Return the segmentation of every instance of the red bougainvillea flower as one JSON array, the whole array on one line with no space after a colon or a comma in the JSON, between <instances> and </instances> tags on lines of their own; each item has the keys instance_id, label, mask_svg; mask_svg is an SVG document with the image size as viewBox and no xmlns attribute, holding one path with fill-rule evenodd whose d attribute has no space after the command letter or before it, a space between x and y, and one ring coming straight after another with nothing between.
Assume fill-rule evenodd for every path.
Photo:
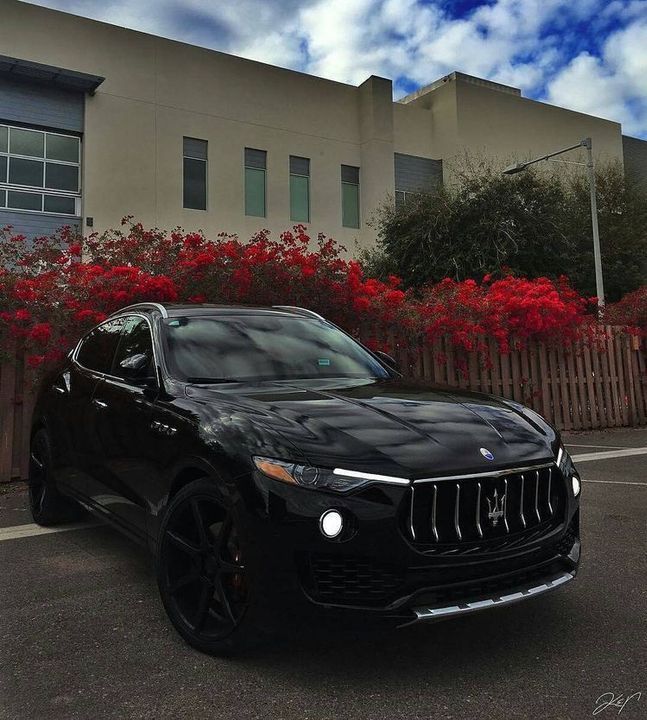
<instances>
[{"instance_id":1,"label":"red bougainvillea flower","mask_svg":"<svg viewBox=\"0 0 647 720\"><path fill-rule=\"evenodd\" d=\"M52 334L52 329L49 323L44 322L33 325L29 334L30 338L36 342L43 345L48 343Z\"/></svg>"},{"instance_id":2,"label":"red bougainvillea flower","mask_svg":"<svg viewBox=\"0 0 647 720\"><path fill-rule=\"evenodd\" d=\"M298 305L313 309L377 349L388 351L418 343L421 338L438 347L440 339L454 353L454 367L467 372L466 354L485 350L492 341L503 353L536 341L568 345L595 326L595 305L575 292L566 279L528 279L510 274L460 282L450 279L422 288L416 295L401 287L401 279L392 274L384 280L366 277L361 262L347 259L345 248L323 234L311 239L303 225L297 225L274 240L268 231L261 230L245 242L224 232L213 238L175 228L171 232L146 228L126 217L121 229L77 239L70 227L51 238L41 238L31 243L7 230L0 231L0 340L6 338L24 344L31 367L46 365L70 347L86 330L122 306L142 301L272 305ZM609 321L629 326L628 333L647 328L647 289L640 290L606 310Z\"/></svg>"},{"instance_id":3,"label":"red bougainvillea flower","mask_svg":"<svg viewBox=\"0 0 647 720\"><path fill-rule=\"evenodd\" d=\"M607 307L605 314L605 320L612 324L629 326L633 335L647 335L647 286L644 286L624 296L621 300L614 304Z\"/></svg>"}]
</instances>

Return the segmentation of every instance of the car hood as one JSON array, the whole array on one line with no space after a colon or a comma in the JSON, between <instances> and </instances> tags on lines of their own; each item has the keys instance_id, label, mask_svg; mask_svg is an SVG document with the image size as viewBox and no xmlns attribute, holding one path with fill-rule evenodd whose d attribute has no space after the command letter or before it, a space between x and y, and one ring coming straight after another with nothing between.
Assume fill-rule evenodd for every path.
<instances>
[{"instance_id":1,"label":"car hood","mask_svg":"<svg viewBox=\"0 0 647 720\"><path fill-rule=\"evenodd\" d=\"M412 478L457 473L474 473L550 460L554 458L556 434L539 416L517 404L487 395L454 389L421 387L396 380L342 380L336 379L209 386L187 386L187 395L208 405L234 405L250 419L288 440L311 464ZM494 457L491 461L486 458L487 451Z\"/></svg>"}]
</instances>

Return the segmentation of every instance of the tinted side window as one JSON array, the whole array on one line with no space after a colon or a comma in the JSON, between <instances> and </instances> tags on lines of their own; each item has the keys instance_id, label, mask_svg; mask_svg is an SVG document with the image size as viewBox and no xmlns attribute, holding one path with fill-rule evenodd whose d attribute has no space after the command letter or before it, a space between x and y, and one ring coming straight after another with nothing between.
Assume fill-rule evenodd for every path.
<instances>
[{"instance_id":1,"label":"tinted side window","mask_svg":"<svg viewBox=\"0 0 647 720\"><path fill-rule=\"evenodd\" d=\"M124 361L136 355L145 355L148 360L148 366L142 372L142 376L154 375L153 360L153 350L151 332L147 321L139 317L127 317L125 321L124 331L115 357L112 374L121 377L127 377L120 365Z\"/></svg>"},{"instance_id":2,"label":"tinted side window","mask_svg":"<svg viewBox=\"0 0 647 720\"><path fill-rule=\"evenodd\" d=\"M90 332L83 341L77 355L77 361L85 368L105 373L109 373L124 322L120 318L102 324Z\"/></svg>"}]
</instances>

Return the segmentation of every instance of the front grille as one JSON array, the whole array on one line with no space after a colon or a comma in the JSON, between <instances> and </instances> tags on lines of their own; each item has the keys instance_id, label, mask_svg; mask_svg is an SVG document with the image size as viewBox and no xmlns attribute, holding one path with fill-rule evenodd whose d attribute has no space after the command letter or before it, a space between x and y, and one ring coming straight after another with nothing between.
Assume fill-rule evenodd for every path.
<instances>
[{"instance_id":1,"label":"front grille","mask_svg":"<svg viewBox=\"0 0 647 720\"><path fill-rule=\"evenodd\" d=\"M321 555L314 555L310 559L308 590L320 601L329 602L368 605L379 605L391 597L402 586L404 579L404 572L397 567L367 559Z\"/></svg>"},{"instance_id":2,"label":"front grille","mask_svg":"<svg viewBox=\"0 0 647 720\"><path fill-rule=\"evenodd\" d=\"M467 477L455 480L448 479L415 484L412 496L409 529L413 540L431 554L455 554L506 549L535 540L550 532L563 522L567 503L565 483L557 466L521 471L512 470L500 475Z\"/></svg>"},{"instance_id":3,"label":"front grille","mask_svg":"<svg viewBox=\"0 0 647 720\"><path fill-rule=\"evenodd\" d=\"M356 557L333 556L316 554L303 558L302 579L304 589L311 598L320 603L343 606L383 608L398 599L416 593L416 602L423 604L477 599L482 595L498 593L503 594L508 589L559 573L565 569L564 561L556 558L553 552L547 552L536 558L537 563L529 567L525 561L505 562L505 567L489 565L484 568L457 566L452 569L433 567L406 568Z\"/></svg>"}]
</instances>

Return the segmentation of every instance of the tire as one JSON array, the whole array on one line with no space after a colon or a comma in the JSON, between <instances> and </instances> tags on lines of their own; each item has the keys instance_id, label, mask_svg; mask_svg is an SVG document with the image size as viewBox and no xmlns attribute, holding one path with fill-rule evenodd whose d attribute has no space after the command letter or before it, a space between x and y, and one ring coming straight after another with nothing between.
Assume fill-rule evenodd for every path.
<instances>
[{"instance_id":1,"label":"tire","mask_svg":"<svg viewBox=\"0 0 647 720\"><path fill-rule=\"evenodd\" d=\"M29 475L28 479L30 511L35 522L42 526L51 526L77 520L82 514L81 508L72 500L60 494L57 489L53 478L51 445L47 432L43 429L36 431L30 442Z\"/></svg>"},{"instance_id":2,"label":"tire","mask_svg":"<svg viewBox=\"0 0 647 720\"><path fill-rule=\"evenodd\" d=\"M157 580L162 601L171 623L189 645L211 655L231 655L253 647L263 640L266 632L262 618L264 614L257 586L252 547L239 511L219 491L217 481L205 477L192 482L180 490L171 500L161 526L156 559Z\"/></svg>"}]
</instances>

